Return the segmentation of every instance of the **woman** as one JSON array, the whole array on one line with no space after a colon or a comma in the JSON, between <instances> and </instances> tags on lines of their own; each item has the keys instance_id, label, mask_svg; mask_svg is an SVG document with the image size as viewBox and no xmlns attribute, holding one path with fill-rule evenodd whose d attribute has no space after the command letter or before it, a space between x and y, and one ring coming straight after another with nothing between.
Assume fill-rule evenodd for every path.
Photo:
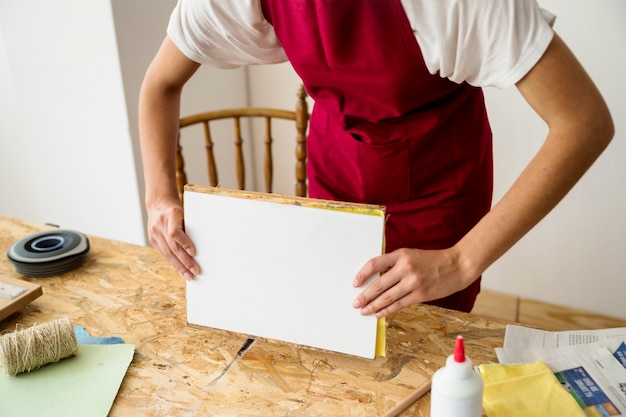
<instances>
[{"instance_id":1,"label":"woman","mask_svg":"<svg viewBox=\"0 0 626 417\"><path fill-rule=\"evenodd\" d=\"M609 143L613 135L612 119L600 93L566 45L551 29L552 16L538 7L534 0L390 0L292 1L270 0L232 2L180 0L170 19L168 34L146 74L140 98L140 130L145 177L150 240L185 278L192 279L200 270L193 258L196 249L183 230L183 210L177 196L174 169L181 89L201 64L227 68L250 64L268 64L289 60L315 102L307 144L310 197L379 204L387 206L386 253L371 260L357 272L353 284L359 288L372 274L383 273L353 301L363 315L386 316L412 304L425 302L469 312L479 291L481 274L536 224L562 199ZM504 88L514 85L549 128L544 144L506 195L491 209L492 177L491 134L481 88L492 86Z\"/></svg>"}]
</instances>

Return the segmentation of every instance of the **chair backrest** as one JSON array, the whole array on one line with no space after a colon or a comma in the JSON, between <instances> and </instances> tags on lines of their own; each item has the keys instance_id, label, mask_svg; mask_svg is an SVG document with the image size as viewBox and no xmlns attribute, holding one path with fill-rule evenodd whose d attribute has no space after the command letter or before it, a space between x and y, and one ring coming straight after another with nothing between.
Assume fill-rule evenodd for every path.
<instances>
[{"instance_id":1,"label":"chair backrest","mask_svg":"<svg viewBox=\"0 0 626 417\"><path fill-rule=\"evenodd\" d=\"M293 120L295 124L295 196L307 196L306 159L306 136L309 118L308 105L306 101L306 93L302 85L297 91L297 99L294 111L272 108L255 107L233 108L205 112L184 117L180 119L180 129L176 154L176 174L178 190L182 201L183 186L187 183L187 178L181 143L182 130L186 127L199 124L203 126L209 182L211 186L218 186L219 182L214 146L217 141L212 135L211 122L224 119L232 119L234 123L234 134L233 139L235 150L235 166L238 188L242 190L246 189L244 155L241 122L251 118L264 119L265 123L264 142L264 172L265 192L272 192L273 174L273 160L272 145L274 141L272 119Z\"/></svg>"}]
</instances>

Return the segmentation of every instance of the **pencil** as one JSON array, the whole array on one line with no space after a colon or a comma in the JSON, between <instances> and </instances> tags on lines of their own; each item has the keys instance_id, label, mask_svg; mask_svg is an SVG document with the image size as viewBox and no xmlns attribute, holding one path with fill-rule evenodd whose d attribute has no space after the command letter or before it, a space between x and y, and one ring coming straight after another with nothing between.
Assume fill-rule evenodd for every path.
<instances>
[{"instance_id":1,"label":"pencil","mask_svg":"<svg viewBox=\"0 0 626 417\"><path fill-rule=\"evenodd\" d=\"M423 384L416 389L413 393L406 398L400 402L386 413L383 417L395 417L407 408L417 400L428 392L431 388L431 380L428 380Z\"/></svg>"}]
</instances>

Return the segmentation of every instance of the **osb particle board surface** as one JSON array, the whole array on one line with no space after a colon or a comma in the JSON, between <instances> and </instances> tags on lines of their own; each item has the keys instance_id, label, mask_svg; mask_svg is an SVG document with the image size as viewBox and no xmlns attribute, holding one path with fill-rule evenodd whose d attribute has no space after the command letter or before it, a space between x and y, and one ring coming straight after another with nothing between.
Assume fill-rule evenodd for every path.
<instances>
[{"instance_id":1,"label":"osb particle board surface","mask_svg":"<svg viewBox=\"0 0 626 417\"><path fill-rule=\"evenodd\" d=\"M42 285L45 293L22 311L0 322L0 331L49 321L67 316L74 325L82 325L94 336L119 336L136 346L136 352L109 416L173 416L184 415L215 416L380 416L408 395L441 367L452 350L456 334L465 336L467 353L476 364L497 361L493 348L502 345L505 323L476 316L427 306L416 306L396 314L388 320L388 357L369 360L267 340L257 339L245 350L247 336L186 325L184 282L156 251L149 248L89 236L91 249L84 264L78 269L56 277L29 279ZM0 217L0 250L6 252L14 241L47 228L20 221ZM428 415L428 395L399 415L404 417ZM0 275L20 278L6 257L0 263Z\"/></svg>"}]
</instances>

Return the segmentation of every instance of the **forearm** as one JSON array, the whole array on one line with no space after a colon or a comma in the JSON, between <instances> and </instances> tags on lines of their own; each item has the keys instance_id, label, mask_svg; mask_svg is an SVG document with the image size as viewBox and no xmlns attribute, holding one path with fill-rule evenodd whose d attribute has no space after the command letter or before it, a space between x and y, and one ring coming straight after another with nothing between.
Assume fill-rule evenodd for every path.
<instances>
[{"instance_id":1,"label":"forearm","mask_svg":"<svg viewBox=\"0 0 626 417\"><path fill-rule=\"evenodd\" d=\"M178 199L175 170L176 158L176 149L179 129L180 101L183 87L200 65L185 57L167 37L147 70L141 90L139 101L139 128L146 192L146 205L150 207L165 199L170 202Z\"/></svg>"},{"instance_id":2,"label":"forearm","mask_svg":"<svg viewBox=\"0 0 626 417\"><path fill-rule=\"evenodd\" d=\"M544 145L505 195L492 209L456 246L460 256L459 260L464 270L468 271L467 278L471 281L481 274L535 226L561 201L600 154L608 142L610 135L607 131L577 131L563 132L559 130L552 130L548 136ZM577 145L563 144L570 141Z\"/></svg>"},{"instance_id":3,"label":"forearm","mask_svg":"<svg viewBox=\"0 0 626 417\"><path fill-rule=\"evenodd\" d=\"M178 198L175 176L176 147L177 143L180 100L180 91L160 87L153 81L146 79L142 88L139 105L139 124L141 148L146 192L146 205L150 205L163 198Z\"/></svg>"},{"instance_id":4,"label":"forearm","mask_svg":"<svg viewBox=\"0 0 626 417\"><path fill-rule=\"evenodd\" d=\"M148 232L150 243L166 257L181 276L191 280L199 271L199 266L194 260L195 248L192 242L184 232L183 211L176 183L176 150L178 138L180 111L180 100L183 87L200 65L185 57L170 40L166 37L146 73L140 94L139 105L139 128L145 185L145 202L148 213Z\"/></svg>"},{"instance_id":5,"label":"forearm","mask_svg":"<svg viewBox=\"0 0 626 417\"><path fill-rule=\"evenodd\" d=\"M557 205L608 145L614 133L610 114L600 94L573 55L556 35L547 51L529 73L517 83L517 87L529 104L546 123L549 130L543 146L502 199L453 247L443 250L400 249L371 259L356 274L352 285L359 288L376 273L381 274L355 298L353 305L366 315L386 316L412 304L440 299L466 288L494 262L507 251Z\"/></svg>"},{"instance_id":6,"label":"forearm","mask_svg":"<svg viewBox=\"0 0 626 417\"><path fill-rule=\"evenodd\" d=\"M518 83L518 89L549 127L549 133L542 147L507 193L493 208L456 246L464 269L470 272L465 276L472 281L518 241L558 204L608 145L614 133L614 129L609 111L598 90L571 52L556 35L552 44L542 59L525 78Z\"/></svg>"}]
</instances>

